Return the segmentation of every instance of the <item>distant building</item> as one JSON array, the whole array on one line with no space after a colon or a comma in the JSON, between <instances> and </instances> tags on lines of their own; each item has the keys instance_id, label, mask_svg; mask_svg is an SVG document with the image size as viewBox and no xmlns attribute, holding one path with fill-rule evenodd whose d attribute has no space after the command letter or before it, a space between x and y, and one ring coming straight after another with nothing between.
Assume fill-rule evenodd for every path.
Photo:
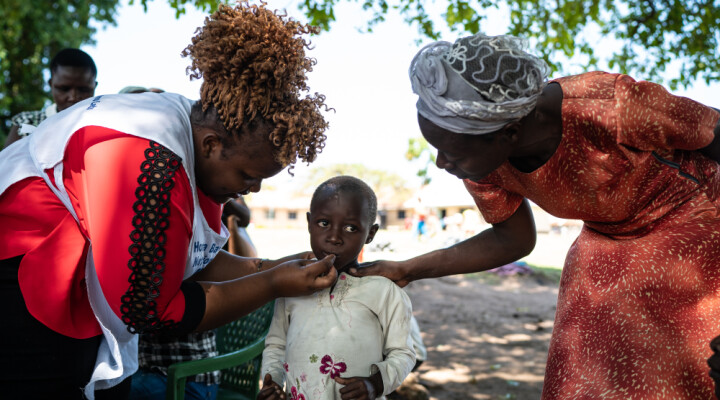
<instances>
[{"instance_id":1,"label":"distant building","mask_svg":"<svg viewBox=\"0 0 720 400\"><path fill-rule=\"evenodd\" d=\"M474 216L471 223L478 232L487 227L481 216L477 211L476 205L460 180L453 179L436 179L405 201L378 199L378 222L382 229L399 230L412 229L419 213L423 212L437 218L443 229L450 224L461 224L470 216ZM247 196L246 201L251 210L251 223L258 228L307 229L306 214L309 210L311 196L294 194L280 189L265 188L261 191ZM531 204L536 226L538 232L563 231L567 229L577 229L582 225L581 221L560 219L553 217L533 203Z\"/></svg>"},{"instance_id":2,"label":"distant building","mask_svg":"<svg viewBox=\"0 0 720 400\"><path fill-rule=\"evenodd\" d=\"M307 221L306 214L309 210L311 196L295 196L291 194L276 190L263 190L257 193L254 193L246 197L246 201L251 211L251 222L255 227L262 228L292 228L307 229Z\"/></svg>"}]
</instances>

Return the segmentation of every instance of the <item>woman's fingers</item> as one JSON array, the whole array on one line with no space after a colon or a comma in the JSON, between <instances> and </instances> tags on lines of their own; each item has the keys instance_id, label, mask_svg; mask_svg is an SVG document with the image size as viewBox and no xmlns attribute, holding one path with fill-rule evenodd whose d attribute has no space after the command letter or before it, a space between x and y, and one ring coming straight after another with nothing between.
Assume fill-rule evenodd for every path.
<instances>
[{"instance_id":1,"label":"woman's fingers","mask_svg":"<svg viewBox=\"0 0 720 400\"><path fill-rule=\"evenodd\" d=\"M330 255L320 260L295 260L284 263L273 270L273 284L276 293L283 297L292 297L308 295L320 290L331 286L337 278L337 272L333 265L335 259L335 255Z\"/></svg>"},{"instance_id":2,"label":"woman's fingers","mask_svg":"<svg viewBox=\"0 0 720 400\"><path fill-rule=\"evenodd\" d=\"M351 276L360 277L376 275L385 277L395 282L398 286L403 287L409 283L402 268L400 263L392 261L382 260L370 262L360 264L358 268L350 268L348 272Z\"/></svg>"},{"instance_id":3,"label":"woman's fingers","mask_svg":"<svg viewBox=\"0 0 720 400\"><path fill-rule=\"evenodd\" d=\"M318 290L331 286L337 278L337 271L333 266L336 256L334 255L329 255L324 258L306 266L309 272L314 279L314 287Z\"/></svg>"}]
</instances>

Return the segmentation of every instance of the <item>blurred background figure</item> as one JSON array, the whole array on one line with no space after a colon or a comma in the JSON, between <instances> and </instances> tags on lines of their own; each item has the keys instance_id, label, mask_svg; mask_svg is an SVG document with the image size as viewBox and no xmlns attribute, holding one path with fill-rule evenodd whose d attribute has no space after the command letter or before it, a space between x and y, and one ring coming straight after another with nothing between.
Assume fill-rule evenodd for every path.
<instances>
[{"instance_id":1,"label":"blurred background figure","mask_svg":"<svg viewBox=\"0 0 720 400\"><path fill-rule=\"evenodd\" d=\"M150 92L159 93L163 93L164 91L163 89L151 87L152 88L147 88L140 86L127 86L125 87L119 91L120 94L135 93L141 93Z\"/></svg>"},{"instance_id":2,"label":"blurred background figure","mask_svg":"<svg viewBox=\"0 0 720 400\"><path fill-rule=\"evenodd\" d=\"M226 203L223 210L223 222L228 228L230 235L226 250L232 254L247 257L257 257L257 251L247 231L250 221L250 210L245 202L243 197L231 200Z\"/></svg>"},{"instance_id":3,"label":"blurred background figure","mask_svg":"<svg viewBox=\"0 0 720 400\"><path fill-rule=\"evenodd\" d=\"M93 96L97 84L96 80L97 72L96 66L93 60L88 54L81 50L73 48L66 48L57 53L50 62L50 78L48 82L54 102L40 110L20 112L11 118L11 128L5 143L5 147L29 134L20 129L24 124L36 126L49 117L81 101Z\"/></svg>"}]
</instances>

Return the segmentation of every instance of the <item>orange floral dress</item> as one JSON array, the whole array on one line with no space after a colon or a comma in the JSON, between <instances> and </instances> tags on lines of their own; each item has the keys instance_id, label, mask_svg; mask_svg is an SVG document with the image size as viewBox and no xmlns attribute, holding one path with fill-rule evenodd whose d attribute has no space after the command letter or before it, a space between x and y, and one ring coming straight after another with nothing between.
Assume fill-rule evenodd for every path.
<instances>
[{"instance_id":1,"label":"orange floral dress","mask_svg":"<svg viewBox=\"0 0 720 400\"><path fill-rule=\"evenodd\" d=\"M624 75L593 72L557 80L564 94L562 109L563 138L555 154L544 166L530 173L520 172L507 163L480 182L464 181L487 222L502 222L513 214L525 197L556 217L584 220L583 230L568 252L562 276L554 329L550 347L542 399L715 399L706 361L711 354L708 342L720 332L720 165L695 151L711 143L719 113L689 99L671 95L660 85L636 81Z\"/></svg>"}]
</instances>

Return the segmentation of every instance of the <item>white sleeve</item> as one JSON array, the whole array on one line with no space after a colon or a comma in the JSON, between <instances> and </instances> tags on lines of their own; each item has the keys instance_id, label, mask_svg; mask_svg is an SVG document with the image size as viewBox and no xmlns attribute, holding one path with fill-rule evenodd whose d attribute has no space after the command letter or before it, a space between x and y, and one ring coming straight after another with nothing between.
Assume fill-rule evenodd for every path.
<instances>
[{"instance_id":1,"label":"white sleeve","mask_svg":"<svg viewBox=\"0 0 720 400\"><path fill-rule=\"evenodd\" d=\"M383 304L378 313L378 318L383 331L384 341L383 352L385 360L372 366L372 373L379 371L382 377L384 388L383 396L385 396L397 389L415 365L416 357L413 347L410 333L411 329L412 306L408 295L400 288L391 282L385 300L379 304Z\"/></svg>"},{"instance_id":2,"label":"white sleeve","mask_svg":"<svg viewBox=\"0 0 720 400\"><path fill-rule=\"evenodd\" d=\"M284 368L286 349L286 337L288 326L288 316L286 315L285 298L278 298L275 302L275 306L274 313L265 343L265 348L262 355L261 375L262 380L267 373L270 373L274 382L278 383L282 388L284 381Z\"/></svg>"}]
</instances>

